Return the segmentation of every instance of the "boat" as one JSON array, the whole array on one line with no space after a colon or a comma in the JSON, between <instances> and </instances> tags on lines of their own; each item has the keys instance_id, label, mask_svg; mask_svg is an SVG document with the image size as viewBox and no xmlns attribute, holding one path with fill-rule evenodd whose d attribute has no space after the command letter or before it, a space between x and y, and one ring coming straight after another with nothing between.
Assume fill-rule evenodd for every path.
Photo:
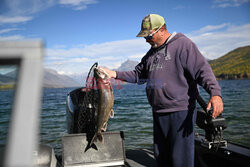
<instances>
[{"instance_id":1,"label":"boat","mask_svg":"<svg viewBox=\"0 0 250 167\"><path fill-rule=\"evenodd\" d=\"M63 166L67 167L86 166L84 167L109 166L138 167L151 167L155 166L155 161L153 151L148 149L126 149L124 142L124 132L103 132L106 144L97 143L92 146L88 146L92 134L91 133L94 127L89 126L93 123L94 116L92 112L96 105L89 104L90 97L84 87L78 88L70 92L67 97L67 104L66 108L68 129L68 134L60 137L62 137L63 150L60 156L56 156L53 148L47 145L39 144L39 116L41 103L42 77L42 68L43 46L42 41L12 41L10 42L0 42L0 65L17 65L19 69L18 76L18 82L15 87L14 105L13 105L10 117L10 126L8 133L7 141L5 145L0 145L0 166L7 167L26 166L24 167L39 166L58 167ZM221 166L234 167L232 166L243 167L250 166L250 148L226 141L222 136L223 129L225 128L225 119L222 117L215 120L211 120L207 117L207 113L201 111L196 118L201 118L199 124L206 131L205 136L195 134L195 166L200 167ZM79 127L80 113L85 114L89 120L81 122L81 126L92 127L88 128ZM32 82L30 82L30 76L32 76ZM26 118L29 114L29 119Z\"/></svg>"},{"instance_id":2,"label":"boat","mask_svg":"<svg viewBox=\"0 0 250 167\"><path fill-rule=\"evenodd\" d=\"M248 167L250 163L250 148L239 144L226 141L223 137L223 131L226 127L226 122L225 117L219 116L215 119L208 120L210 115L203 110L199 110L197 113L197 125L206 131L205 136L197 133L195 135L195 167L219 167L223 166L232 167ZM78 116L80 112L85 112L81 110L81 106L84 106L84 97L86 96L86 92L81 90L87 89L82 87L83 88L78 88L70 92L67 97L67 108L68 132L70 134L75 134L84 133L81 135L87 135L83 132L79 132ZM125 150L125 165L133 167L145 166L151 167L155 166L155 161L153 151L148 149ZM198 96L198 101L200 105L204 108L207 106L201 96Z\"/></svg>"}]
</instances>

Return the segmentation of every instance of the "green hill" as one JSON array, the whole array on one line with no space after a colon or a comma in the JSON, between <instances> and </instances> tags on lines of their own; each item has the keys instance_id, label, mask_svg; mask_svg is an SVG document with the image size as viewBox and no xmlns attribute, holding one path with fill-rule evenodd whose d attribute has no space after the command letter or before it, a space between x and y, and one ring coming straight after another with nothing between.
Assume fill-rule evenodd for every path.
<instances>
[{"instance_id":1,"label":"green hill","mask_svg":"<svg viewBox=\"0 0 250 167\"><path fill-rule=\"evenodd\" d=\"M244 46L246 47L241 47L236 49L217 59L209 61L210 64L216 77L219 79L245 79L250 78L250 46Z\"/></svg>"}]
</instances>

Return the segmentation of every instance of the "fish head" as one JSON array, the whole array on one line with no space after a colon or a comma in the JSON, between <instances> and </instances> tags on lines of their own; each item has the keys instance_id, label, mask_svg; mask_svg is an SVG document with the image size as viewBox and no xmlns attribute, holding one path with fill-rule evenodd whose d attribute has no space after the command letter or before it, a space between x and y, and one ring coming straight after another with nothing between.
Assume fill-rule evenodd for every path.
<instances>
[{"instance_id":1,"label":"fish head","mask_svg":"<svg viewBox=\"0 0 250 167\"><path fill-rule=\"evenodd\" d=\"M94 70L94 74L96 78L97 79L101 79L105 81L108 81L110 77L109 76L103 69L99 68L95 68Z\"/></svg>"}]
</instances>

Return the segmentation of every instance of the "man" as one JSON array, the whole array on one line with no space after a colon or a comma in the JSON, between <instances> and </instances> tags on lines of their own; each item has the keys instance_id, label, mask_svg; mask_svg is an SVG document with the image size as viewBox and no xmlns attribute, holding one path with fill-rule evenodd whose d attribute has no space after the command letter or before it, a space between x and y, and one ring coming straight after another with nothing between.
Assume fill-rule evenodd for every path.
<instances>
[{"instance_id":1,"label":"man","mask_svg":"<svg viewBox=\"0 0 250 167\"><path fill-rule=\"evenodd\" d=\"M221 90L209 65L205 59L201 54L193 42L181 33L175 33L171 34L167 31L164 18L155 14L150 14L142 20L141 30L136 37L144 37L151 46L151 48L136 67L134 71L121 72L104 69L112 78L121 79L128 82L141 84L147 82L146 91L149 103L152 107L153 114L154 138L154 150L157 166L189 167L194 166L194 135L193 130L196 117L196 99L198 92L197 83L203 87L211 96L207 107L208 111L213 106L213 117L216 117L223 112L223 103L221 97Z\"/></svg>"}]
</instances>

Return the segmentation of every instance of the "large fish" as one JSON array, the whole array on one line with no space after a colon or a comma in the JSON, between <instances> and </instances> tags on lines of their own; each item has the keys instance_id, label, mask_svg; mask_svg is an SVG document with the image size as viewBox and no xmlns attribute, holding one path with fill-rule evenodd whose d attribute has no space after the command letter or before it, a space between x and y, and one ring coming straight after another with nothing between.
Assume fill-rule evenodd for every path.
<instances>
[{"instance_id":1,"label":"large fish","mask_svg":"<svg viewBox=\"0 0 250 167\"><path fill-rule=\"evenodd\" d=\"M99 98L98 107L97 117L96 128L96 132L94 136L91 141L90 145L92 145L97 139L102 143L104 143L104 139L102 134L101 132L106 130L106 128L109 117L113 117L114 116L114 112L112 108L114 103L113 91L112 88L109 76L108 75L105 71L100 68L95 68L94 71L94 75L96 79L98 91Z\"/></svg>"}]
</instances>

